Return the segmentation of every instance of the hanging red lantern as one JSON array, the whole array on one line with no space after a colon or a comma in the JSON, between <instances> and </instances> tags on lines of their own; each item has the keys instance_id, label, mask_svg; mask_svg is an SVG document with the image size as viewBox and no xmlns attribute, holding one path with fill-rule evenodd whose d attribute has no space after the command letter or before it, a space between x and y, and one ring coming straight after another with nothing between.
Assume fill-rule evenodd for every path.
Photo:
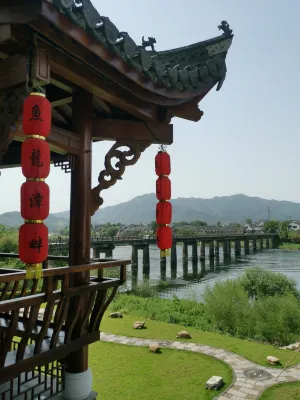
<instances>
[{"instance_id":1,"label":"hanging red lantern","mask_svg":"<svg viewBox=\"0 0 300 400\"><path fill-rule=\"evenodd\" d=\"M171 196L171 183L170 179L166 176L161 176L157 179L156 184L156 195L157 199L161 201L165 201L170 200Z\"/></svg>"},{"instance_id":2,"label":"hanging red lantern","mask_svg":"<svg viewBox=\"0 0 300 400\"><path fill-rule=\"evenodd\" d=\"M28 220L43 220L47 219L49 215L49 211L50 191L49 187L44 181L34 180L30 180L22 184L21 189L21 214L23 219Z\"/></svg>"},{"instance_id":3,"label":"hanging red lantern","mask_svg":"<svg viewBox=\"0 0 300 400\"><path fill-rule=\"evenodd\" d=\"M26 279L38 279L43 275L42 262L46 260L48 256L48 228L43 224L43 220L47 218L49 214L50 191L48 186L43 180L48 177L50 170L50 148L44 139L50 134L51 124L51 105L44 95L36 93L32 93L25 101L23 107L23 129L27 138L22 145L21 155L22 173L28 180L21 186L21 214L26 223L22 225L19 231L19 257L26 265Z\"/></svg>"},{"instance_id":4,"label":"hanging red lantern","mask_svg":"<svg viewBox=\"0 0 300 400\"><path fill-rule=\"evenodd\" d=\"M170 202L166 201L165 202L161 202L157 203L156 208L156 223L159 225L167 225L171 223L172 217L172 205Z\"/></svg>"},{"instance_id":5,"label":"hanging red lantern","mask_svg":"<svg viewBox=\"0 0 300 400\"><path fill-rule=\"evenodd\" d=\"M27 264L39 264L46 260L48 255L48 230L47 226L42 223L26 223L21 226L19 233L19 256L20 260Z\"/></svg>"},{"instance_id":6,"label":"hanging red lantern","mask_svg":"<svg viewBox=\"0 0 300 400\"><path fill-rule=\"evenodd\" d=\"M27 178L40 178L44 179L47 178L50 172L50 148L48 143L44 140L37 138L29 138L23 142L21 152L21 159L22 171L23 175Z\"/></svg>"},{"instance_id":7,"label":"hanging red lantern","mask_svg":"<svg viewBox=\"0 0 300 400\"><path fill-rule=\"evenodd\" d=\"M166 175L170 175L171 171L171 167L170 158L169 154L165 151L159 151L156 156L155 159L155 170L157 175L159 176Z\"/></svg>"},{"instance_id":8,"label":"hanging red lantern","mask_svg":"<svg viewBox=\"0 0 300 400\"><path fill-rule=\"evenodd\" d=\"M33 93L24 101L23 110L23 130L26 135L37 135L41 136L46 137L50 134L51 126L51 121L52 115L51 104L44 94L40 93Z\"/></svg>"},{"instance_id":9,"label":"hanging red lantern","mask_svg":"<svg viewBox=\"0 0 300 400\"><path fill-rule=\"evenodd\" d=\"M160 250L164 251L171 248L172 246L172 228L169 226L161 226L157 228L156 237L157 235L157 245L160 249Z\"/></svg>"}]
</instances>

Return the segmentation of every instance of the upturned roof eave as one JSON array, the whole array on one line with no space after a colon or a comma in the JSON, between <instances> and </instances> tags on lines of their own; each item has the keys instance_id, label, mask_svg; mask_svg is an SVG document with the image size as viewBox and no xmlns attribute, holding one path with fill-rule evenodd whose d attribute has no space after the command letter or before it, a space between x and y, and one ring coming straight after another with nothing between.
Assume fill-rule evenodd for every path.
<instances>
[{"instance_id":1,"label":"upturned roof eave","mask_svg":"<svg viewBox=\"0 0 300 400\"><path fill-rule=\"evenodd\" d=\"M104 27L102 33L98 27L94 29L90 28L91 20L81 19L76 15L78 25L74 30L74 15L70 16L71 11L64 6L72 4L72 1L53 0L56 6L44 0L43 15L67 35L78 42L133 82L155 96L154 103L166 105L162 98L170 99L170 105L174 99L174 104L184 103L189 100L198 97L203 93L208 91L219 82L224 80L226 73L226 67L225 60L227 51L215 57L207 59L208 65L203 65L198 68L168 68L149 52L135 45L132 39L125 32L120 33L106 17L102 17L97 13L98 18L102 18ZM223 36L186 47L191 49L204 43L208 44L217 41L227 40L228 37ZM83 2L82 15L86 16L91 5L91 1L87 0ZM113 44L111 38L122 34L123 41ZM135 51L131 53L130 45L136 46ZM98 19L94 15L94 22ZM56 8L60 3L60 9Z\"/></svg>"}]
</instances>

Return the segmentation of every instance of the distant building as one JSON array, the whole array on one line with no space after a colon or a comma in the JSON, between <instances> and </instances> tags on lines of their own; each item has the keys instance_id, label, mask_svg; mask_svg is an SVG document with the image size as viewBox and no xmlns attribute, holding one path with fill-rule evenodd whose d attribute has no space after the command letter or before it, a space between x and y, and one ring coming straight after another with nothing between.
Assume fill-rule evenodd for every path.
<instances>
[{"instance_id":1,"label":"distant building","mask_svg":"<svg viewBox=\"0 0 300 400\"><path fill-rule=\"evenodd\" d=\"M296 231L300 230L300 221L294 220L293 220L289 222L288 228L289 230Z\"/></svg>"}]
</instances>

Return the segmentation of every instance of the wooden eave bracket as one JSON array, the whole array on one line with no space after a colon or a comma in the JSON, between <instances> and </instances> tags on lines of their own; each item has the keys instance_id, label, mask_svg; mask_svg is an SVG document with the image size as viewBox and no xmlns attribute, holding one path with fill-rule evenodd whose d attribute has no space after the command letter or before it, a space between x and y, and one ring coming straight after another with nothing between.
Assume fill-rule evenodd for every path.
<instances>
[{"instance_id":1,"label":"wooden eave bracket","mask_svg":"<svg viewBox=\"0 0 300 400\"><path fill-rule=\"evenodd\" d=\"M141 121L118 120L112 119L107 119L94 117L93 122L93 139L100 140L125 140L131 142L139 141L140 142L150 142L154 144L164 144L169 145L173 143L173 124L143 122Z\"/></svg>"},{"instance_id":2,"label":"wooden eave bracket","mask_svg":"<svg viewBox=\"0 0 300 400\"><path fill-rule=\"evenodd\" d=\"M195 122L197 122L200 120L204 113L199 108L198 104L199 100L198 99L194 99L182 105L174 106L169 108L168 111L170 117L177 117Z\"/></svg>"}]
</instances>

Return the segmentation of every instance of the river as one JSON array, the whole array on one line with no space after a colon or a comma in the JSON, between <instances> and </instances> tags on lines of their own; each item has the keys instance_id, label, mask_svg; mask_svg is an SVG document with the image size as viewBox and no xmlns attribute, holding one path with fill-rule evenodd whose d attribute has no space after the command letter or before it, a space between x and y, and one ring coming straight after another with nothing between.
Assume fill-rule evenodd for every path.
<instances>
[{"instance_id":1,"label":"river","mask_svg":"<svg viewBox=\"0 0 300 400\"><path fill-rule=\"evenodd\" d=\"M177 268L172 270L170 266L170 259L167 259L167 264L166 269L160 267L160 256L159 251L155 245L150 246L150 270L149 279L152 284L157 284L162 281L168 283L161 291L161 296L166 297L172 297L174 294L180 298L189 298L192 296L200 301L206 286L228 279L234 279L240 276L246 268L257 266L276 272L281 272L296 281L298 289L300 290L300 251L294 251L274 249L264 249L245 255L243 248L241 256L236 257L232 248L232 256L228 259L224 259L221 247L219 257L212 260L206 259L195 263L190 259L184 263L182 259L182 246L177 245ZM117 246L113 253L113 258L131 258L131 246ZM139 250L139 264L136 272L131 271L129 285L132 280L143 281L142 250ZM208 254L208 248L205 253Z\"/></svg>"}]
</instances>

